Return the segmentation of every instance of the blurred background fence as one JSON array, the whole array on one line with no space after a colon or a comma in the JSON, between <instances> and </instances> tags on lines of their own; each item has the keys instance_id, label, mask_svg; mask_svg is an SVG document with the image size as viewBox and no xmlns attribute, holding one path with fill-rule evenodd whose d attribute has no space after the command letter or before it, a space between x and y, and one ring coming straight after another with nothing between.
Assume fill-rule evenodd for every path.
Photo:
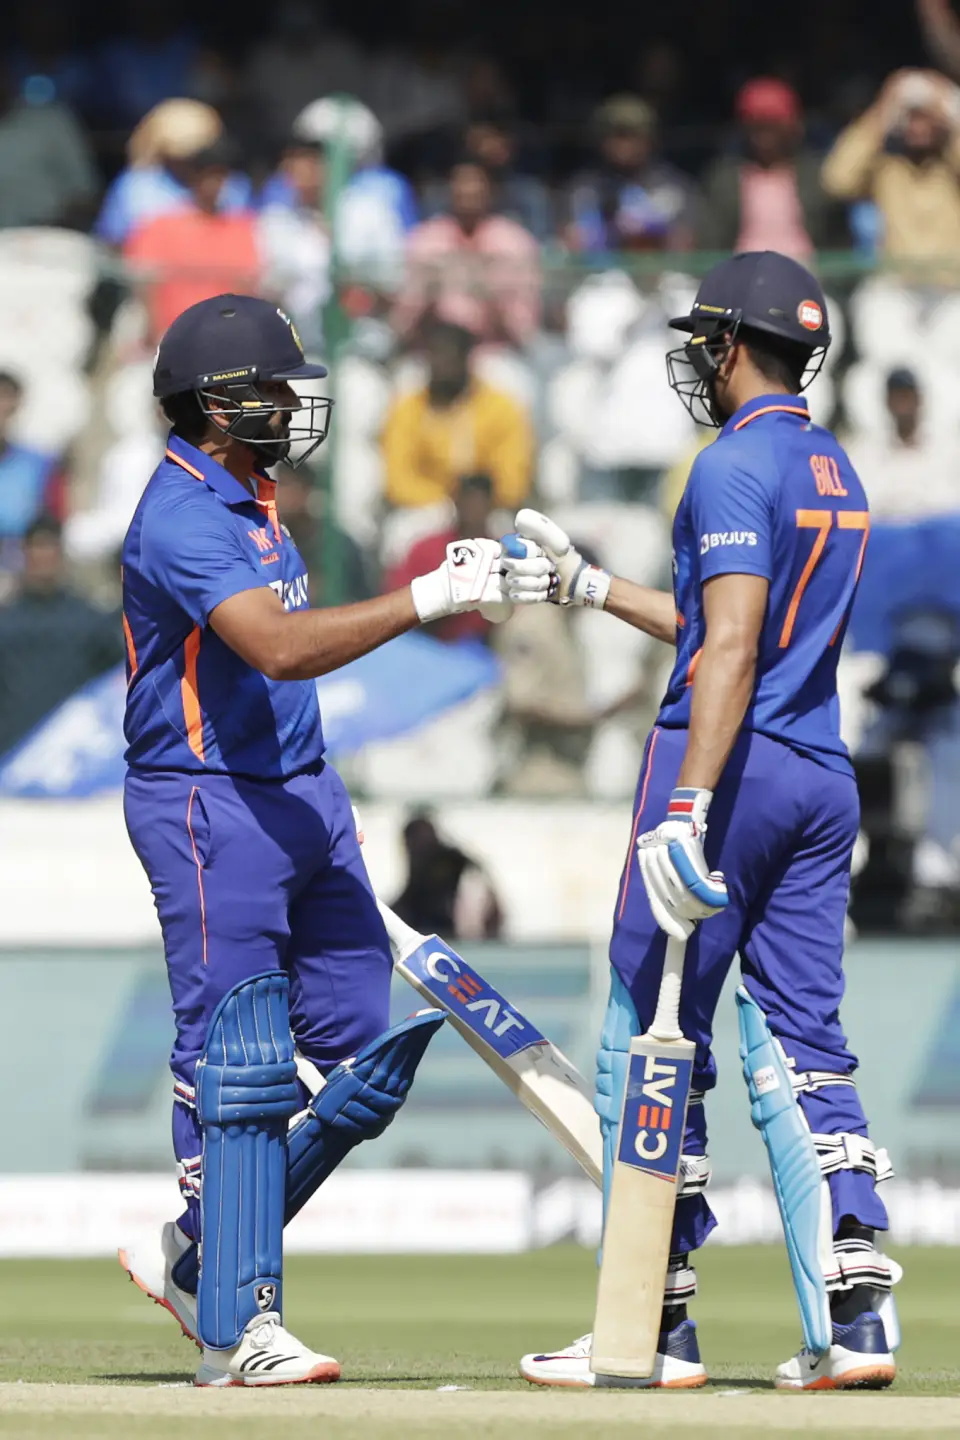
<instances>
[{"instance_id":1,"label":"blurred background fence","mask_svg":"<svg viewBox=\"0 0 960 1440\"><path fill-rule=\"evenodd\" d=\"M308 559L315 604L359 600L435 566L456 534L503 533L522 502L549 510L591 558L643 584L670 584L670 523L696 452L713 434L697 432L666 384L667 319L687 308L701 275L730 250L775 247L810 263L827 291L834 342L809 398L815 421L837 428L865 482L874 522L841 675L844 730L856 762L864 817L852 895L848 1027L863 1058L866 1102L907 1181L960 1181L960 974L954 948L960 912L960 27L947 0L884 8L854 0L812 0L802 36L765 5L739 4L735 26L707 0L553 13L548 46L535 14L453 0L416 0L394 7L285 2L267 17L252 11L227 40L207 21L133 2L93 8L40 0L16 13L0 47L0 933L0 1073L9 1095L35 1075L1 1164L10 1172L165 1167L167 1002L150 899L121 829L123 662L118 556L124 532L165 440L150 381L157 336L185 305L230 288L268 295L293 319L309 355L325 360L336 405L330 441L304 467L278 469L280 516ZM320 683L330 750L365 811L372 874L412 922L478 948L476 963L589 1070L606 977L604 948L641 752L671 662L667 649L608 619L539 606L501 628L456 616ZM356 1164L506 1166L564 1180L563 1159L451 1035L441 1040L404 1120ZM761 1157L748 1132L728 1005L717 1036L726 1067L711 1118L719 1180L758 1177ZM54 1037L57 1064L38 1065L26 1014ZM902 1026L907 993L917 1022Z\"/></svg>"}]
</instances>

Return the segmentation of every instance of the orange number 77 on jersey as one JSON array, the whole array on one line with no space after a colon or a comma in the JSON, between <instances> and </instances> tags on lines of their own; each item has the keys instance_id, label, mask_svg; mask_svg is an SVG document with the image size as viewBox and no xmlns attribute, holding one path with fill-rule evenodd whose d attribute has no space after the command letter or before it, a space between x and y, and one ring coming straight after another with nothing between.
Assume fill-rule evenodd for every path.
<instances>
[{"instance_id":1,"label":"orange number 77 on jersey","mask_svg":"<svg viewBox=\"0 0 960 1440\"><path fill-rule=\"evenodd\" d=\"M838 511L810 509L797 509L796 514L796 527L813 529L817 532L810 555L804 567L790 601L779 641L779 648L786 648L791 640L801 599L816 566L822 555L835 518L838 529L862 531L862 537L857 560L854 584L859 580L869 531L869 513L865 511ZM831 640L831 646L836 639L840 628L839 624Z\"/></svg>"}]
</instances>

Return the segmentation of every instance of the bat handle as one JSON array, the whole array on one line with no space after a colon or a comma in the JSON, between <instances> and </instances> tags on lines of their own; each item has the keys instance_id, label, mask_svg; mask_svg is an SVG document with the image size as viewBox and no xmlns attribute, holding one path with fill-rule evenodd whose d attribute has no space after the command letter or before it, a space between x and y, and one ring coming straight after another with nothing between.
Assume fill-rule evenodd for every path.
<instances>
[{"instance_id":1,"label":"bat handle","mask_svg":"<svg viewBox=\"0 0 960 1440\"><path fill-rule=\"evenodd\" d=\"M398 958L402 958L423 944L425 937L405 922L384 902L378 898L377 904L392 947Z\"/></svg>"},{"instance_id":2,"label":"bat handle","mask_svg":"<svg viewBox=\"0 0 960 1440\"><path fill-rule=\"evenodd\" d=\"M679 1011L686 946L686 941L680 941L668 936L663 971L655 1015L648 1032L656 1039L667 1041L681 1039L683 1035L679 1025Z\"/></svg>"}]
</instances>

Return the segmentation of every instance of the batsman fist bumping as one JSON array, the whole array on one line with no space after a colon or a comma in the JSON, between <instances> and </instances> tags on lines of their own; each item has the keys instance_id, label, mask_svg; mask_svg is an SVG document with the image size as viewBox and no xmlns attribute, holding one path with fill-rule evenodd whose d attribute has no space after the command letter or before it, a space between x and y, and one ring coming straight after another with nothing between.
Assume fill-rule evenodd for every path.
<instances>
[{"instance_id":1,"label":"batsman fist bumping","mask_svg":"<svg viewBox=\"0 0 960 1440\"><path fill-rule=\"evenodd\" d=\"M868 508L860 482L834 436L812 422L801 393L830 341L821 287L803 267L777 253L744 253L720 264L704 280L690 314L671 322L690 337L667 357L671 383L698 418L721 432L696 460L674 523L674 595L661 594L606 575L589 583L609 613L677 647L676 664L642 763L631 842L613 921L611 997L601 1040L596 1102L605 1144L605 1180L609 1186L630 1040L651 1024L663 964L665 934L688 938L679 1028L697 1044L693 1086L702 1093L715 1084L711 1023L725 977L739 951L744 982L737 995L743 1059L753 1118L767 1145L799 1302L806 1348L778 1370L777 1385L797 1389L890 1384L898 1335L891 1285L899 1273L874 1245L888 1218L875 1186L891 1173L886 1153L872 1144L853 1077L857 1066L840 1025L843 932L859 804L850 760L840 736L835 673L868 538ZM704 1191L709 1177L703 1095L691 1095L656 1368L650 1384L695 1384L705 1377L685 1303L696 1293L690 1258L715 1225ZM508 595L581 601L569 550L531 511L520 514L518 531L556 561L557 576L537 582L530 559L505 560ZM524 1357L522 1373L539 1383L591 1384L588 1339L564 1353Z\"/></svg>"},{"instance_id":2,"label":"batsman fist bumping","mask_svg":"<svg viewBox=\"0 0 960 1440\"><path fill-rule=\"evenodd\" d=\"M153 386L172 425L165 458L146 487L123 546L124 625L128 652L126 820L132 843L149 877L161 925L175 1018L173 1133L186 1211L151 1250L123 1251L120 1259L143 1290L168 1307L203 1348L198 1384L254 1385L337 1379L337 1361L309 1350L282 1328L282 1228L355 1143L379 1134L403 1100L440 1015L430 1010L388 1031L389 945L360 854L350 803L341 780L326 762L315 680L426 620L481 605L492 620L510 612L501 590L499 546L490 540L458 540L439 569L394 593L358 604L312 612L304 563L278 517L270 470L297 442L303 459L327 434L330 400L299 400L292 383L326 375L322 366L307 364L290 320L265 300L226 294L191 307L174 322L158 347ZM327 1081L311 1099L296 1079L294 1044Z\"/></svg>"}]
</instances>

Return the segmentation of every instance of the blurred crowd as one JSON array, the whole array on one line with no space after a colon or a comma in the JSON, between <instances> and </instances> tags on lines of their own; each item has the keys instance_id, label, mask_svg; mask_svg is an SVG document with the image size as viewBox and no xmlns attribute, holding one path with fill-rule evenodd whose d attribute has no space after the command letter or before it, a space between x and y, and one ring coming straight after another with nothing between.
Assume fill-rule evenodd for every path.
<instances>
[{"instance_id":1,"label":"blurred crowd","mask_svg":"<svg viewBox=\"0 0 960 1440\"><path fill-rule=\"evenodd\" d=\"M686 309L711 252L775 248L819 269L829 294L835 343L810 396L815 418L838 427L866 484L877 531L865 574L872 608L843 672L848 729L861 766L868 845L859 887L864 924L894 904L915 923L945 924L960 888L960 708L954 678L960 650L960 476L960 20L947 0L920 0L894 25L877 15L874 48L865 58L856 0L811 5L804 47L719 32L715 7L685 0L625 23L622 46L580 12L556 16L553 54L541 51L539 26L519 15L505 42L472 29L462 0L415 0L380 34L374 10L286 0L229 40L176 10L130 0L81 24L83 7L36 0L5 36L0 64L0 753L79 687L121 660L115 560L126 525L164 441L149 382L156 339L186 305L226 289L269 295L293 319L308 353L333 362L333 436L312 465L279 471L280 513L310 562L316 602L360 599L431 568L457 535L503 532L517 506L532 499L558 517L592 558L643 583L669 583L670 521L697 448L705 442L665 386L666 319ZM452 745L409 748L409 764L391 765L410 791L613 797L629 793L669 657L627 629L539 606L495 634L478 615L454 617L434 628L442 643L495 644L504 676L496 702L469 709ZM941 569L909 559L928 534L947 557ZM381 773L373 762L353 782L377 790Z\"/></svg>"}]
</instances>

